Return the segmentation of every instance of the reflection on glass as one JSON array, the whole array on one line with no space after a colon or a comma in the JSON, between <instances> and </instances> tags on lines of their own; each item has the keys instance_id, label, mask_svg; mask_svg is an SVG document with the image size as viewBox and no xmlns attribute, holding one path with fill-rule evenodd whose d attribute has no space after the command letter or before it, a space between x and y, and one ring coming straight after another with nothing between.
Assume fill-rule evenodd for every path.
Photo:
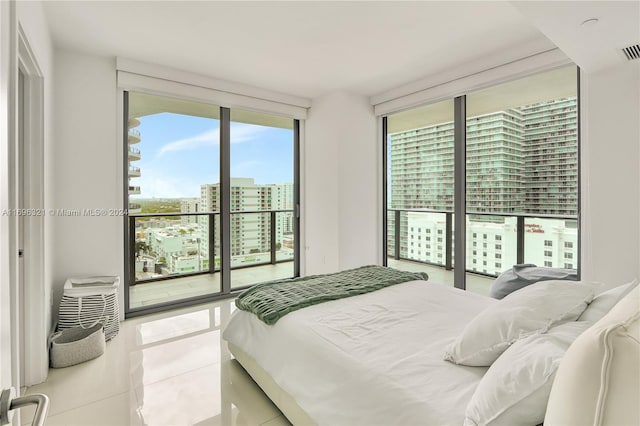
<instances>
[{"instance_id":1,"label":"reflection on glass","mask_svg":"<svg viewBox=\"0 0 640 426\"><path fill-rule=\"evenodd\" d=\"M453 231L447 227L447 215L453 211L454 183L454 144L453 99L390 115L387 119L387 151L388 238L387 245L388 265L400 269L426 271L432 281L453 285L453 272L432 265L446 266L447 258L446 243L447 233ZM400 245L396 247L395 236L399 234Z\"/></svg>"},{"instance_id":2,"label":"reflection on glass","mask_svg":"<svg viewBox=\"0 0 640 426\"><path fill-rule=\"evenodd\" d=\"M240 110L232 110L230 134L231 148L231 229L231 287L235 288L273 279L294 277L294 258L294 150L293 119Z\"/></svg>"}]
</instances>

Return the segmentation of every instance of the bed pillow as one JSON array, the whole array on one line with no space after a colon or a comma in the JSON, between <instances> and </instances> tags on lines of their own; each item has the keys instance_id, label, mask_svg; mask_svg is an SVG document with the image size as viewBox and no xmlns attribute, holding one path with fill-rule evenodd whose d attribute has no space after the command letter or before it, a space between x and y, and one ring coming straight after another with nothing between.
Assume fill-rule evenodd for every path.
<instances>
[{"instance_id":1,"label":"bed pillow","mask_svg":"<svg viewBox=\"0 0 640 426\"><path fill-rule=\"evenodd\" d=\"M594 297L594 286L577 282L551 280L534 284L512 293L486 309L476 316L465 328L460 336L446 348L444 359L453 363L471 366L489 366L515 341L533 334L544 333L553 326L568 321L575 321Z\"/></svg>"},{"instance_id":2,"label":"bed pillow","mask_svg":"<svg viewBox=\"0 0 640 426\"><path fill-rule=\"evenodd\" d=\"M574 269L550 268L546 267L538 267L534 264L518 264L500 274L491 286L489 296L497 299L501 299L513 292L537 282L549 280L567 280L578 281L577 271Z\"/></svg>"},{"instance_id":3,"label":"bed pillow","mask_svg":"<svg viewBox=\"0 0 640 426\"><path fill-rule=\"evenodd\" d=\"M621 300L638 285L637 279L629 283L615 287L597 295L580 316L579 320L584 321L590 321L594 323L598 321L603 317Z\"/></svg>"},{"instance_id":4,"label":"bed pillow","mask_svg":"<svg viewBox=\"0 0 640 426\"><path fill-rule=\"evenodd\" d=\"M549 397L556 372L565 353L574 340L592 324L586 321L564 323L551 329L546 334L535 334L516 342L503 353L492 365L481 380L466 409L464 426L488 426L524 424L536 425L543 422Z\"/></svg>"}]
</instances>

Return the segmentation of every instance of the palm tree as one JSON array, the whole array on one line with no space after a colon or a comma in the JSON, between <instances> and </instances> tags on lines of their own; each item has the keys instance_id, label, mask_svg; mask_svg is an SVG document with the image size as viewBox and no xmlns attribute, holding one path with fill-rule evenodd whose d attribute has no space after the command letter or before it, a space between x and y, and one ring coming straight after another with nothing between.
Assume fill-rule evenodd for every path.
<instances>
[{"instance_id":1,"label":"palm tree","mask_svg":"<svg viewBox=\"0 0 640 426\"><path fill-rule=\"evenodd\" d=\"M135 245L136 257L140 258L140 254L141 252L147 254L148 254L150 248L146 242L144 241L136 241Z\"/></svg>"}]
</instances>

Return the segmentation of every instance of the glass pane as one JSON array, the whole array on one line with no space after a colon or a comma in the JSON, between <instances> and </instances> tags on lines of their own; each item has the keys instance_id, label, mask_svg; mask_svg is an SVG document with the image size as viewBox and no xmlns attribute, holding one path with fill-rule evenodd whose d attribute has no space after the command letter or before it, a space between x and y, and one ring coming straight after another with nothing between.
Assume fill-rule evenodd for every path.
<instances>
[{"instance_id":1,"label":"glass pane","mask_svg":"<svg viewBox=\"0 0 640 426\"><path fill-rule=\"evenodd\" d=\"M388 265L399 269L425 271L429 274L431 281L453 285L453 271L447 271L444 267L447 262L446 242L448 233L453 231L447 227L447 215L453 211L454 181L454 146L453 99L391 115L387 119L387 146L388 242ZM395 223L398 218L400 235L399 260L395 260Z\"/></svg>"},{"instance_id":2,"label":"glass pane","mask_svg":"<svg viewBox=\"0 0 640 426\"><path fill-rule=\"evenodd\" d=\"M466 182L467 224L467 270L494 277L517 262L517 216L532 217L539 215L559 220L577 217L578 146L577 141L577 75L575 66L568 66L478 91L467 96ZM494 237L502 238L502 254L495 250ZM539 266L550 264L540 257ZM528 227L526 240L532 240L527 235L535 233Z\"/></svg>"},{"instance_id":3,"label":"glass pane","mask_svg":"<svg viewBox=\"0 0 640 426\"><path fill-rule=\"evenodd\" d=\"M577 220L527 218L525 221L525 263L532 263L541 266L559 268L578 269L578 233Z\"/></svg>"},{"instance_id":4,"label":"glass pane","mask_svg":"<svg viewBox=\"0 0 640 426\"><path fill-rule=\"evenodd\" d=\"M231 287L236 288L274 279L294 277L293 249L295 244L293 212L294 206L294 139L292 119L241 110L232 110L230 134L231 148L231 269Z\"/></svg>"},{"instance_id":5,"label":"glass pane","mask_svg":"<svg viewBox=\"0 0 640 426\"><path fill-rule=\"evenodd\" d=\"M219 274L201 274L211 271L210 258L215 259L219 248L217 205L206 188L216 187L219 180L219 107L212 105L167 97L130 92L128 107L128 203L130 220L135 221L134 246L135 277L130 289L130 309L220 292ZM209 241L211 221L214 229L214 241Z\"/></svg>"}]
</instances>

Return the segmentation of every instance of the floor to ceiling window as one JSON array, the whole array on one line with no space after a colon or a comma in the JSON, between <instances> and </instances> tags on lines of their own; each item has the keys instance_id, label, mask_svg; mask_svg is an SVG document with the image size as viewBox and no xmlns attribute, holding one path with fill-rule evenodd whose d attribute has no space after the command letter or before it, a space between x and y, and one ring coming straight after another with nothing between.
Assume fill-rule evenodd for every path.
<instances>
[{"instance_id":1,"label":"floor to ceiling window","mask_svg":"<svg viewBox=\"0 0 640 426\"><path fill-rule=\"evenodd\" d=\"M127 313L135 313L223 296L233 290L276 278L289 278L298 275L297 246L298 242L297 189L298 122L294 119L220 107L216 105L131 91L124 94L126 122L125 151L125 196L128 213L125 217Z\"/></svg>"},{"instance_id":2,"label":"floor to ceiling window","mask_svg":"<svg viewBox=\"0 0 640 426\"><path fill-rule=\"evenodd\" d=\"M392 235L399 206L430 210L443 208L432 204L447 193L446 202L453 207L456 195L464 197L463 210L465 232L457 237L449 225L456 221L440 219L445 237L450 229L453 239L448 252L452 258L456 242L465 248L465 273L454 285L487 294L492 278L517 263L532 263L540 266L579 269L579 201L578 74L575 66L567 66L466 94L454 100L463 110L459 124L453 118L453 100L449 102L450 118L402 128L396 126L405 117L419 115L430 109L444 108L446 101L390 115L384 118L388 153L387 188L387 252L389 263L414 269L426 269L435 280L451 284L454 275L433 268L432 264L452 267L433 257L434 240L425 241L425 226L402 226L402 213L400 217L400 251L395 248L399 238ZM463 193L454 194L455 179L463 179ZM454 156L463 155L463 168L454 169ZM453 136L456 126L464 127L459 141ZM455 217L456 209L450 206L447 214ZM446 151L446 163L443 158L443 146L449 147ZM431 257L425 257L427 243ZM431 204L421 201L426 197L432 200ZM454 153L454 145L464 148ZM413 263L397 264L404 259ZM420 244L421 252L416 252L416 244Z\"/></svg>"},{"instance_id":3,"label":"floor to ceiling window","mask_svg":"<svg viewBox=\"0 0 640 426\"><path fill-rule=\"evenodd\" d=\"M451 242L453 233L454 185L454 155L453 100L447 100L389 116L386 121L387 137L387 193L388 199L387 220L387 254L389 264L402 268L421 267L419 263L411 264L400 262L413 261L444 267L447 271L453 267ZM453 275L444 273L434 267L429 274L440 282L453 285Z\"/></svg>"},{"instance_id":4,"label":"floor to ceiling window","mask_svg":"<svg viewBox=\"0 0 640 426\"><path fill-rule=\"evenodd\" d=\"M294 276L294 250L296 238L294 231L294 137L293 120L276 116L235 109L231 111L230 142L230 175L231 201L230 210L231 288L237 288L263 281ZM247 274L246 268L258 265L272 265L252 274Z\"/></svg>"}]
</instances>

